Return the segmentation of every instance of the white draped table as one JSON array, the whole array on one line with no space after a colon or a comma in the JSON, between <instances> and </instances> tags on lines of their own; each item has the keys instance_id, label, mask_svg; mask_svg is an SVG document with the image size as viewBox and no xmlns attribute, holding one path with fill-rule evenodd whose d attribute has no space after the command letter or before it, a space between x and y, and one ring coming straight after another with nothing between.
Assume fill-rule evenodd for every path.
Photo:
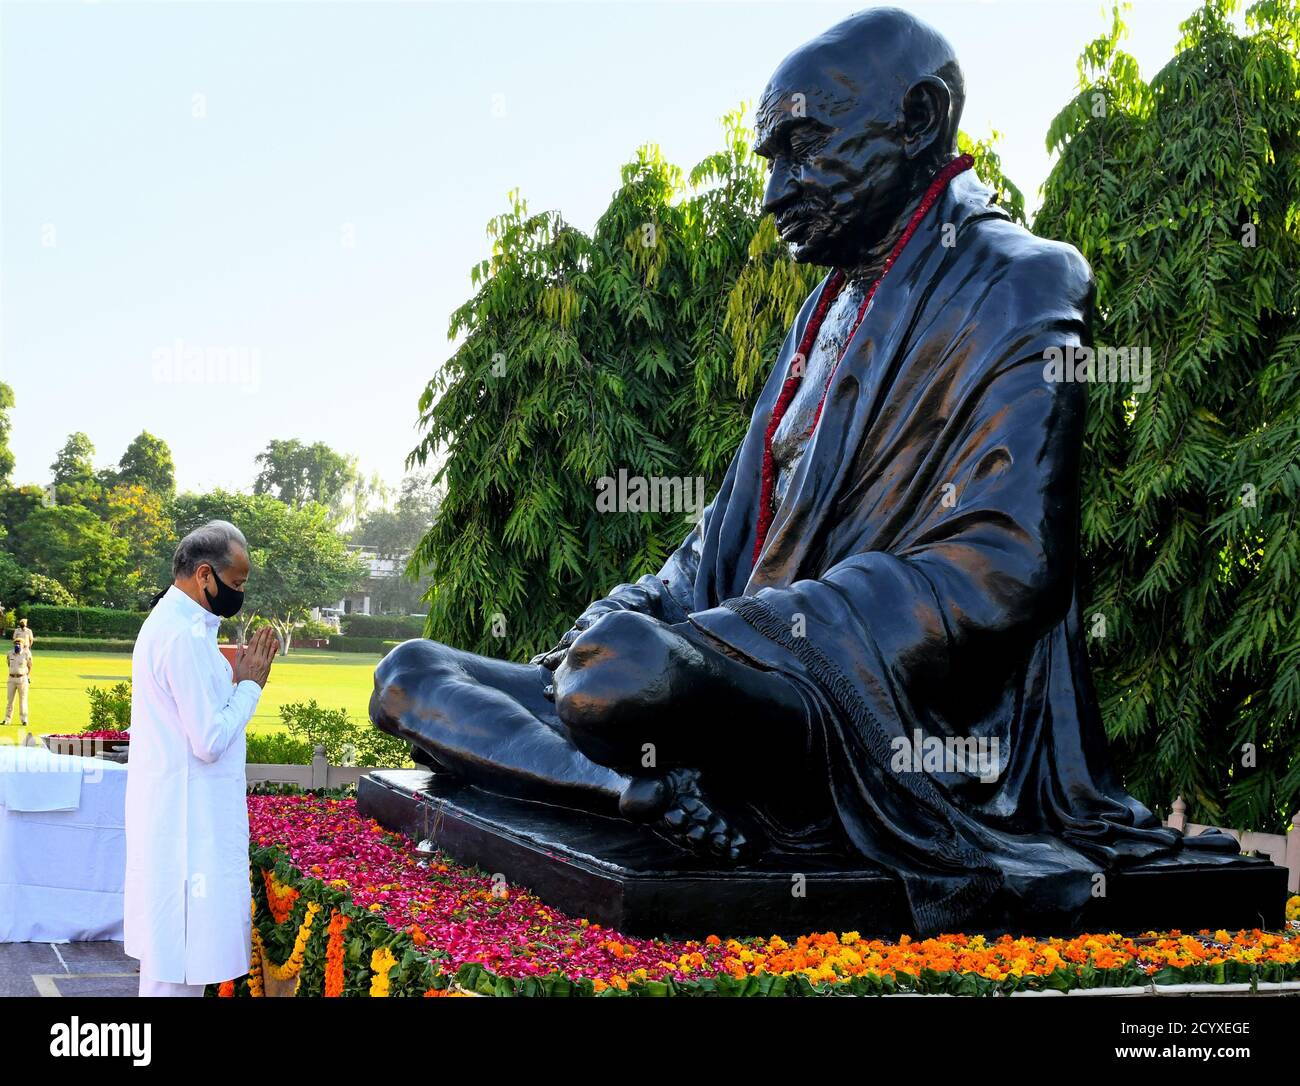
<instances>
[{"instance_id":1,"label":"white draped table","mask_svg":"<svg viewBox=\"0 0 1300 1086\"><path fill-rule=\"evenodd\" d=\"M54 754L42 747L4 745L0 747L0 942L105 940L122 939L125 850L124 809L127 766L103 760Z\"/></svg>"}]
</instances>

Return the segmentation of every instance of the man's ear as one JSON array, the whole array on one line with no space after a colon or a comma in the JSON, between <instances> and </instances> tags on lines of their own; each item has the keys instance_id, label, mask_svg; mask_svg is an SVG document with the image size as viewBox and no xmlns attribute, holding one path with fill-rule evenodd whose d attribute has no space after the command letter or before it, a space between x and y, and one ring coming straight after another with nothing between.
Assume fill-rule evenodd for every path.
<instances>
[{"instance_id":1,"label":"man's ear","mask_svg":"<svg viewBox=\"0 0 1300 1086\"><path fill-rule=\"evenodd\" d=\"M946 83L936 76L924 76L909 87L903 100L902 146L907 157L913 159L933 148L946 129L951 102L951 92Z\"/></svg>"}]
</instances>

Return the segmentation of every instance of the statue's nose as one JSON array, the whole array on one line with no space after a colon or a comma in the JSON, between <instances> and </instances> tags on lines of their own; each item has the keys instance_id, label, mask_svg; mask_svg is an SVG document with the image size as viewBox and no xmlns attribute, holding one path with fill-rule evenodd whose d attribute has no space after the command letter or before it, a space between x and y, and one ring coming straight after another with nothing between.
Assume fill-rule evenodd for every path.
<instances>
[{"instance_id":1,"label":"statue's nose","mask_svg":"<svg viewBox=\"0 0 1300 1086\"><path fill-rule=\"evenodd\" d=\"M787 159L779 155L774 161L764 195L763 212L776 215L781 209L794 202L799 198L799 190L797 181Z\"/></svg>"}]
</instances>

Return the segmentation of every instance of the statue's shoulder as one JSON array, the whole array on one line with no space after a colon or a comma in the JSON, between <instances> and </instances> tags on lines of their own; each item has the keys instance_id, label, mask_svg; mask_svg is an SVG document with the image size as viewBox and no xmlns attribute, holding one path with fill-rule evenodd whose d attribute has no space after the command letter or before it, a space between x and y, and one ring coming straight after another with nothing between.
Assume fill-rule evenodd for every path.
<instances>
[{"instance_id":1,"label":"statue's shoulder","mask_svg":"<svg viewBox=\"0 0 1300 1086\"><path fill-rule=\"evenodd\" d=\"M1066 242L1041 237L1001 214L988 214L980 217L971 223L969 232L974 257L987 265L990 274L997 277L1003 290L1012 290L1034 300L1052 298L1085 309L1090 303L1094 288L1094 277L1089 263L1076 247Z\"/></svg>"}]
</instances>

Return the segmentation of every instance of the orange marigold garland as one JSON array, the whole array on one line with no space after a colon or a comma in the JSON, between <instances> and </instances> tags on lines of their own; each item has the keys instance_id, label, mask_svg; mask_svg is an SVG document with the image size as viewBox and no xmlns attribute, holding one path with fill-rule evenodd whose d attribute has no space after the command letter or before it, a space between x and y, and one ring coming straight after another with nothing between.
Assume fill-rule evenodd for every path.
<instances>
[{"instance_id":1,"label":"orange marigold garland","mask_svg":"<svg viewBox=\"0 0 1300 1086\"><path fill-rule=\"evenodd\" d=\"M252 930L252 953L248 981L249 993L251 997L264 997L261 971L262 967L263 950L259 930L254 926Z\"/></svg>"},{"instance_id":2,"label":"orange marigold garland","mask_svg":"<svg viewBox=\"0 0 1300 1086\"><path fill-rule=\"evenodd\" d=\"M288 920L300 895L298 890L290 886L282 885L275 877L272 871L264 869L262 873L267 897L268 907L276 924L282 924Z\"/></svg>"},{"instance_id":3,"label":"orange marigold garland","mask_svg":"<svg viewBox=\"0 0 1300 1086\"><path fill-rule=\"evenodd\" d=\"M351 920L336 908L329 923L323 996L332 998L341 997L343 992L345 983L344 962L345 931Z\"/></svg>"},{"instance_id":4,"label":"orange marigold garland","mask_svg":"<svg viewBox=\"0 0 1300 1086\"><path fill-rule=\"evenodd\" d=\"M265 950L260 941L260 933L258 933L258 944L261 951L263 964L267 974L276 981L285 981L296 978L300 983L306 947L310 937L314 919L321 909L320 904L309 902L306 908L306 914L297 934L293 948L289 957L283 964L278 965L265 955ZM296 994L298 984L294 989Z\"/></svg>"}]
</instances>

